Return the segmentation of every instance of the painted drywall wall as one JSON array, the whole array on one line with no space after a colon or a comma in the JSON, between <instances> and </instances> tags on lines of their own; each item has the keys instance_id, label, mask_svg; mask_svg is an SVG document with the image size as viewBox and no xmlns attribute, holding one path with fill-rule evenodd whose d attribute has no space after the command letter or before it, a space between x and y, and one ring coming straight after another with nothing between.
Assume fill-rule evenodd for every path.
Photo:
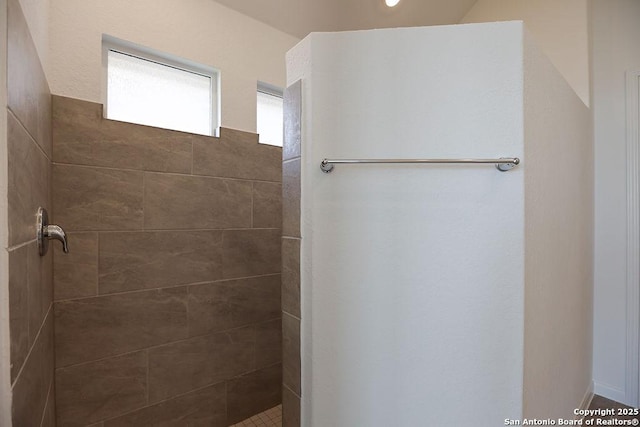
<instances>
[{"instance_id":1,"label":"painted drywall wall","mask_svg":"<svg viewBox=\"0 0 640 427\"><path fill-rule=\"evenodd\" d=\"M49 79L52 93L95 102L102 102L102 72L101 39L103 33L209 66L221 69L221 86L222 126L256 132L256 85L258 80L283 87L285 81L284 54L299 40L210 0L189 0L177 2L169 0L144 0L132 2L124 0L105 1L93 0L58 0L51 3L50 24L51 33Z\"/></svg>"},{"instance_id":2,"label":"painted drywall wall","mask_svg":"<svg viewBox=\"0 0 640 427\"><path fill-rule=\"evenodd\" d=\"M503 174L490 165L470 166L337 166L331 174L323 174L318 166L322 158L355 158L494 157L523 155L522 24L504 23L336 33L312 34L288 54L288 84L303 78L301 299L302 303L302 419L305 426L350 426L502 424L507 416L518 420L522 413L524 278L524 173L522 167ZM425 403L438 411L425 410Z\"/></svg>"},{"instance_id":3,"label":"painted drywall wall","mask_svg":"<svg viewBox=\"0 0 640 427\"><path fill-rule=\"evenodd\" d=\"M573 409L588 404L592 390L592 346L593 230L593 151L591 113L533 42L531 36L525 31L524 91L525 143L525 329L524 416L528 418L573 419Z\"/></svg>"},{"instance_id":4,"label":"painted drywall wall","mask_svg":"<svg viewBox=\"0 0 640 427\"><path fill-rule=\"evenodd\" d=\"M46 73L49 63L49 22L50 0L19 0L26 21L28 26L39 57L41 63Z\"/></svg>"},{"instance_id":5,"label":"painted drywall wall","mask_svg":"<svg viewBox=\"0 0 640 427\"><path fill-rule=\"evenodd\" d=\"M478 0L461 21L461 23L500 21L513 20L523 20L539 46L570 84L586 105L589 105L589 73L588 0L535 0Z\"/></svg>"},{"instance_id":6,"label":"painted drywall wall","mask_svg":"<svg viewBox=\"0 0 640 427\"><path fill-rule=\"evenodd\" d=\"M640 71L640 51L637 44L640 39L640 2L632 0L594 0L592 6L593 56L593 100L595 155L595 242L594 371L595 390L599 394L632 405L639 403L630 401L626 393L626 382L635 380L625 373L626 357L626 247L627 243L626 224L626 117L625 71Z\"/></svg>"}]
</instances>

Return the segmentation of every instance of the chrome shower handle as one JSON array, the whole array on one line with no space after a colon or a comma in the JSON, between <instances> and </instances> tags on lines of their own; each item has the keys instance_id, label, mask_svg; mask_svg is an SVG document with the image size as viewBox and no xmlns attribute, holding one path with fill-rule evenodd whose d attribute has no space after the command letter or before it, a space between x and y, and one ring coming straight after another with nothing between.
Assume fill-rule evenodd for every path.
<instances>
[{"instance_id":1,"label":"chrome shower handle","mask_svg":"<svg viewBox=\"0 0 640 427\"><path fill-rule=\"evenodd\" d=\"M66 234L60 226L54 225L49 225L48 220L48 214L45 208L39 207L37 215L37 243L40 255L42 256L46 255L48 248L48 243L50 239L54 239L59 240L62 244L64 254L69 252L67 238Z\"/></svg>"}]
</instances>

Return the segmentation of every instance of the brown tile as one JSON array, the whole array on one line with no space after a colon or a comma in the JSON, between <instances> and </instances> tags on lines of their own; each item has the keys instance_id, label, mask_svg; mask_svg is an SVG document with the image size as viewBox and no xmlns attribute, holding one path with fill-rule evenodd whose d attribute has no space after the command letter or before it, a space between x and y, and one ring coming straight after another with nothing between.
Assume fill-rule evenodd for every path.
<instances>
[{"instance_id":1,"label":"brown tile","mask_svg":"<svg viewBox=\"0 0 640 427\"><path fill-rule=\"evenodd\" d=\"M57 417L58 427L75 426L85 426L94 422L117 416L142 407L147 403L146 395L147 391L147 359L145 350L138 352L56 370Z\"/></svg>"},{"instance_id":2,"label":"brown tile","mask_svg":"<svg viewBox=\"0 0 640 427\"><path fill-rule=\"evenodd\" d=\"M29 337L32 344L40 329L46 315L49 311L53 298L52 262L53 256L50 250L45 257L40 257L36 242L28 244L28 289L29 311Z\"/></svg>"},{"instance_id":3,"label":"brown tile","mask_svg":"<svg viewBox=\"0 0 640 427\"><path fill-rule=\"evenodd\" d=\"M50 159L52 150L51 143L51 97L46 78L28 28L19 4L18 0L10 0L8 4L7 53L7 105L25 127L30 134Z\"/></svg>"},{"instance_id":4,"label":"brown tile","mask_svg":"<svg viewBox=\"0 0 640 427\"><path fill-rule=\"evenodd\" d=\"M105 427L176 426L196 426L227 427L226 420L226 390L224 382L151 406L135 411L124 416L105 421Z\"/></svg>"},{"instance_id":5,"label":"brown tile","mask_svg":"<svg viewBox=\"0 0 640 427\"><path fill-rule=\"evenodd\" d=\"M282 241L282 310L299 318L301 317L300 310L300 239L284 238Z\"/></svg>"},{"instance_id":6,"label":"brown tile","mask_svg":"<svg viewBox=\"0 0 640 427\"><path fill-rule=\"evenodd\" d=\"M28 292L28 247L24 246L9 252L9 306L10 328L10 337L11 345L10 349L11 371L11 382L13 383L24 362L30 348L29 329Z\"/></svg>"},{"instance_id":7,"label":"brown tile","mask_svg":"<svg viewBox=\"0 0 640 427\"><path fill-rule=\"evenodd\" d=\"M12 413L13 427L28 427L40 425L46 406L47 398L53 378L54 361L53 334L53 319L51 313L46 319L21 372L13 388Z\"/></svg>"},{"instance_id":8,"label":"brown tile","mask_svg":"<svg viewBox=\"0 0 640 427\"><path fill-rule=\"evenodd\" d=\"M98 281L98 233L92 232L72 232L67 234L70 249L70 253L64 253L61 246L57 242L53 242L54 264L54 294L56 300L93 296L97 295Z\"/></svg>"},{"instance_id":9,"label":"brown tile","mask_svg":"<svg viewBox=\"0 0 640 427\"><path fill-rule=\"evenodd\" d=\"M223 231L222 257L223 261L223 278L232 278L256 276L280 272L281 246L280 230L259 230L227 230Z\"/></svg>"},{"instance_id":10,"label":"brown tile","mask_svg":"<svg viewBox=\"0 0 640 427\"><path fill-rule=\"evenodd\" d=\"M264 182L254 182L253 187L253 228L281 228L282 224L282 188L281 184Z\"/></svg>"},{"instance_id":11,"label":"brown tile","mask_svg":"<svg viewBox=\"0 0 640 427\"><path fill-rule=\"evenodd\" d=\"M227 422L230 424L236 423L281 403L281 364L259 370L237 378L232 379L227 382Z\"/></svg>"},{"instance_id":12,"label":"brown tile","mask_svg":"<svg viewBox=\"0 0 640 427\"><path fill-rule=\"evenodd\" d=\"M283 346L282 354L283 374L283 381L284 385L290 388L294 392L300 395L301 391L301 383L300 379L301 375L300 348L300 321L297 319L285 313L282 318L282 326L283 330L282 334Z\"/></svg>"},{"instance_id":13,"label":"brown tile","mask_svg":"<svg viewBox=\"0 0 640 427\"><path fill-rule=\"evenodd\" d=\"M274 365L274 364L282 362L282 324L281 319L277 319L266 322L256 325L256 368L258 369Z\"/></svg>"},{"instance_id":14,"label":"brown tile","mask_svg":"<svg viewBox=\"0 0 640 427\"><path fill-rule=\"evenodd\" d=\"M250 182L215 178L152 173L145 173L144 205L144 224L146 229L211 229L234 228L251 228L252 187Z\"/></svg>"},{"instance_id":15,"label":"brown tile","mask_svg":"<svg viewBox=\"0 0 640 427\"><path fill-rule=\"evenodd\" d=\"M222 381L253 370L255 366L255 329L250 327L225 332L202 336L149 349L149 402L155 402L208 385Z\"/></svg>"},{"instance_id":16,"label":"brown tile","mask_svg":"<svg viewBox=\"0 0 640 427\"><path fill-rule=\"evenodd\" d=\"M191 173L191 135L175 131L104 119L102 105L76 99L53 96L53 109L54 161L63 163L165 172Z\"/></svg>"},{"instance_id":17,"label":"brown tile","mask_svg":"<svg viewBox=\"0 0 640 427\"><path fill-rule=\"evenodd\" d=\"M281 164L282 148L263 144L257 143L257 135L253 134L248 138L245 133L222 128L220 138L200 137L194 136L193 147L193 173L197 175L238 178L266 181L278 182L282 181Z\"/></svg>"},{"instance_id":18,"label":"brown tile","mask_svg":"<svg viewBox=\"0 0 640 427\"><path fill-rule=\"evenodd\" d=\"M283 223L282 228L283 232L283 236L292 237L300 237L300 199L301 195L300 180L300 159L284 162L283 165Z\"/></svg>"},{"instance_id":19,"label":"brown tile","mask_svg":"<svg viewBox=\"0 0 640 427\"><path fill-rule=\"evenodd\" d=\"M300 157L301 140L302 94L302 81L298 80L284 90L284 131L283 154L283 160L288 160L293 158Z\"/></svg>"},{"instance_id":20,"label":"brown tile","mask_svg":"<svg viewBox=\"0 0 640 427\"><path fill-rule=\"evenodd\" d=\"M11 113L7 115L8 173L8 208L9 230L9 247L35 239L35 230L36 216L38 207L50 208L50 188L51 166L50 162L29 136Z\"/></svg>"},{"instance_id":21,"label":"brown tile","mask_svg":"<svg viewBox=\"0 0 640 427\"><path fill-rule=\"evenodd\" d=\"M300 397L299 397L286 387L283 387L282 392L282 427L300 427Z\"/></svg>"},{"instance_id":22,"label":"brown tile","mask_svg":"<svg viewBox=\"0 0 640 427\"><path fill-rule=\"evenodd\" d=\"M51 383L42 421L41 427L56 427L55 399L55 392L54 381L51 381Z\"/></svg>"},{"instance_id":23,"label":"brown tile","mask_svg":"<svg viewBox=\"0 0 640 427\"><path fill-rule=\"evenodd\" d=\"M272 275L252 278L233 280L190 286L188 302L189 314L189 331L191 336L199 335L226 330L242 326L274 319L280 317L280 275Z\"/></svg>"},{"instance_id":24,"label":"brown tile","mask_svg":"<svg viewBox=\"0 0 640 427\"><path fill-rule=\"evenodd\" d=\"M222 258L221 254L222 238L222 231L164 231L159 232L125 232L101 233L99 239L99 294L149 288L157 288L217 280L222 278Z\"/></svg>"},{"instance_id":25,"label":"brown tile","mask_svg":"<svg viewBox=\"0 0 640 427\"><path fill-rule=\"evenodd\" d=\"M59 302L55 303L56 325L56 362L59 367L98 359L186 338L187 334L187 292L185 287L168 289L145 291Z\"/></svg>"},{"instance_id":26,"label":"brown tile","mask_svg":"<svg viewBox=\"0 0 640 427\"><path fill-rule=\"evenodd\" d=\"M233 141L237 143L251 144L255 143L256 145L259 141L259 136L257 133L249 132L224 127L220 127L220 137L226 139Z\"/></svg>"},{"instance_id":27,"label":"brown tile","mask_svg":"<svg viewBox=\"0 0 640 427\"><path fill-rule=\"evenodd\" d=\"M54 165L53 172L53 187L54 191L53 204L53 222L63 227L66 231L125 230L142 228L143 214L142 208L143 196L143 173L136 171L126 171L79 166L59 165Z\"/></svg>"}]
</instances>

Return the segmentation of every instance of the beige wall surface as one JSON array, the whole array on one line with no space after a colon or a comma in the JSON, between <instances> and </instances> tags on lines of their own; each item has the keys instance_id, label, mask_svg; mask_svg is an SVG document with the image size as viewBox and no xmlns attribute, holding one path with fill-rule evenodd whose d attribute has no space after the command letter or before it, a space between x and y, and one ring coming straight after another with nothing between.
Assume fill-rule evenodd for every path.
<instances>
[{"instance_id":1,"label":"beige wall surface","mask_svg":"<svg viewBox=\"0 0 640 427\"><path fill-rule=\"evenodd\" d=\"M636 72L640 70L640 50L637 45L640 38L640 3L636 0L596 0L592 2L593 53L592 61L593 83L593 101L596 181L595 188L595 238L594 377L596 393L632 405L638 405L627 392L627 381L633 381L625 370L626 358L626 250L627 246L626 143L626 93L625 72L630 71Z\"/></svg>"},{"instance_id":2,"label":"beige wall surface","mask_svg":"<svg viewBox=\"0 0 640 427\"><path fill-rule=\"evenodd\" d=\"M51 3L50 18L50 58L48 73L52 93L90 101L102 103L102 66L101 47L102 33L219 69L221 73L221 126L252 132L256 132L256 85L258 80L281 87L285 86L284 54L299 40L293 37L223 6L214 1L190 0L177 2L168 0L141 0L133 2L125 0L104 1L92 0L59 0Z\"/></svg>"},{"instance_id":3,"label":"beige wall surface","mask_svg":"<svg viewBox=\"0 0 640 427\"><path fill-rule=\"evenodd\" d=\"M537 43L585 104L589 106L589 53L588 30L588 0L479 0L460 22L465 23L514 20L523 20L527 28L532 34Z\"/></svg>"},{"instance_id":4,"label":"beige wall surface","mask_svg":"<svg viewBox=\"0 0 640 427\"><path fill-rule=\"evenodd\" d=\"M573 419L573 409L588 404L591 392L592 342L593 225L593 150L590 112L561 77L525 32L525 95L524 99L525 119L525 158L523 164L525 175L525 322L524 417L541 419L554 418Z\"/></svg>"}]
</instances>

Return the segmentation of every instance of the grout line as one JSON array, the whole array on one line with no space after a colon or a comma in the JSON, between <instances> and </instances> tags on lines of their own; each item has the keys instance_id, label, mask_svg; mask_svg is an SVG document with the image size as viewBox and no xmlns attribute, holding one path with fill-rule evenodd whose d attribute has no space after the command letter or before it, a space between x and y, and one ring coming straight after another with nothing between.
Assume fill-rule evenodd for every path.
<instances>
[{"instance_id":1,"label":"grout line","mask_svg":"<svg viewBox=\"0 0 640 427\"><path fill-rule=\"evenodd\" d=\"M135 289L118 292L98 294L93 296L86 296L75 298L69 298L55 301L55 303L73 301L78 301L95 298L102 297L122 295L145 292L182 288L211 284L218 284L218 283L266 277L274 277L282 274L278 272L276 273L267 273L260 275L238 277L236 278L227 278L198 282L194 282L163 287Z\"/></svg>"},{"instance_id":2,"label":"grout line","mask_svg":"<svg viewBox=\"0 0 640 427\"><path fill-rule=\"evenodd\" d=\"M282 310L282 314L284 315L288 315L288 316L293 318L299 321L301 321L301 316L299 317L288 312L289 311Z\"/></svg>"},{"instance_id":3,"label":"grout line","mask_svg":"<svg viewBox=\"0 0 640 427\"><path fill-rule=\"evenodd\" d=\"M9 252L20 249L33 243L37 243L37 241L38 240L35 239L25 242L9 247L8 247L5 249Z\"/></svg>"},{"instance_id":4,"label":"grout line","mask_svg":"<svg viewBox=\"0 0 640 427\"><path fill-rule=\"evenodd\" d=\"M291 392L293 394L300 399L302 399L300 395L299 395L283 382L282 384L283 388L285 388Z\"/></svg>"},{"instance_id":5,"label":"grout line","mask_svg":"<svg viewBox=\"0 0 640 427\"><path fill-rule=\"evenodd\" d=\"M200 232L237 231L274 231L281 230L281 228L217 228L219 229L212 228L198 229L194 228L186 229L125 229L103 230L95 229L97 230L84 229L78 230L67 227L69 229L68 234L77 233L133 233L156 232Z\"/></svg>"},{"instance_id":6,"label":"grout line","mask_svg":"<svg viewBox=\"0 0 640 427\"><path fill-rule=\"evenodd\" d=\"M55 379L55 374L53 374L51 379L47 395L45 402L45 406L44 406L40 424L40 427L44 426L45 417L47 410L48 405L51 403L50 400L52 396L51 397L51 392L52 392ZM55 402L52 403L55 405Z\"/></svg>"},{"instance_id":7,"label":"grout line","mask_svg":"<svg viewBox=\"0 0 640 427\"><path fill-rule=\"evenodd\" d=\"M301 161L301 156L298 156L288 159L282 161L283 165L288 163L292 163L296 161Z\"/></svg>"},{"instance_id":8,"label":"grout line","mask_svg":"<svg viewBox=\"0 0 640 427\"><path fill-rule=\"evenodd\" d=\"M253 181L276 184L282 184L282 181L262 180L261 179L232 177L195 174L177 172L157 171L140 169L124 168L119 168L104 166L88 165L72 163L56 162L52 162L53 165L60 166L86 168L101 169L119 171L139 172L144 173L150 173L168 175L187 177L192 177L216 179L249 182Z\"/></svg>"},{"instance_id":9,"label":"grout line","mask_svg":"<svg viewBox=\"0 0 640 427\"><path fill-rule=\"evenodd\" d=\"M50 168L53 162L51 158L47 155L37 141L36 138L33 137L29 131L18 117L14 111L8 106L7 107L7 111L11 113L9 114L16 120L27 135L49 162L50 164Z\"/></svg>"},{"instance_id":10,"label":"grout line","mask_svg":"<svg viewBox=\"0 0 640 427\"><path fill-rule=\"evenodd\" d=\"M150 403L145 406L137 408L132 410L118 415L114 417L106 418L95 422L100 423L107 421L113 420L121 417L126 416L141 410L152 407L170 401L178 399L190 394L199 392L205 389L226 382L225 380L199 387L190 391L173 396L156 402Z\"/></svg>"},{"instance_id":11,"label":"grout line","mask_svg":"<svg viewBox=\"0 0 640 427\"><path fill-rule=\"evenodd\" d=\"M286 236L282 236L282 239L285 240L295 240L300 241L303 239L300 237L294 237Z\"/></svg>"},{"instance_id":12,"label":"grout line","mask_svg":"<svg viewBox=\"0 0 640 427\"><path fill-rule=\"evenodd\" d=\"M146 352L149 356L149 350L152 350L170 345L182 343L194 339L201 338L221 334L226 334L250 327L255 327L259 325L280 319L279 317L254 323L247 324L219 331L209 332L204 334L186 337L186 338L161 343L142 348L132 350L117 354L105 356L100 358L67 365L63 366L55 367L55 371L63 370L93 363L97 363L114 358L127 356L135 353ZM248 374L258 370L269 368L282 363L281 361L263 367L250 370L229 378L230 379L237 378Z\"/></svg>"},{"instance_id":13,"label":"grout line","mask_svg":"<svg viewBox=\"0 0 640 427\"><path fill-rule=\"evenodd\" d=\"M53 303L50 303L49 307L45 316L44 317L37 334L27 354L21 367L16 376L14 381L11 385L12 389L14 388L19 379L40 337L42 330L47 322L48 318L52 312L53 308ZM53 321L53 319L50 320Z\"/></svg>"}]
</instances>

